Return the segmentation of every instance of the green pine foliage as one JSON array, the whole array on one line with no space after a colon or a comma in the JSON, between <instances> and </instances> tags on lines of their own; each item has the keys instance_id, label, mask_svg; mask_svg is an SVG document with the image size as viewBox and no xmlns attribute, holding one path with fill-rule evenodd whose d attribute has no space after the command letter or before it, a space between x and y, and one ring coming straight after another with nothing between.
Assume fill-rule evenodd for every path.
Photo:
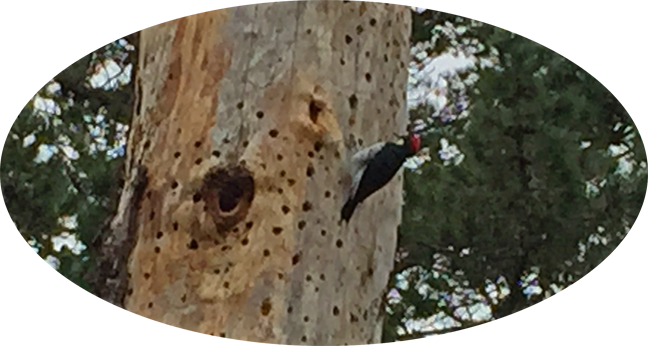
<instances>
[{"instance_id":1,"label":"green pine foliage","mask_svg":"<svg viewBox=\"0 0 648 346\"><path fill-rule=\"evenodd\" d=\"M120 40L82 58L63 71L39 91L23 110L14 123L4 145L0 167L0 179L5 204L17 228L26 241L45 259L55 266L60 273L81 287L89 289L84 275L93 269L94 243L114 211L120 187L125 134L132 112L133 89L128 74L132 69L136 56L132 43L137 42L134 36ZM121 69L118 75L108 75L103 85L93 85L93 76L109 73L103 68L109 61ZM56 244L67 238L72 241L65 245ZM77 221L67 224L63 221L67 218Z\"/></svg>"},{"instance_id":2,"label":"green pine foliage","mask_svg":"<svg viewBox=\"0 0 648 346\"><path fill-rule=\"evenodd\" d=\"M608 256L624 238L638 215L646 194L646 154L639 135L630 117L610 92L585 71L556 53L527 39L502 30L494 29L468 32L498 53L499 66L479 70L479 81L467 91L471 106L466 119L432 129L426 140L434 149L440 137L449 138L465 156L458 165L443 165L436 160L405 176L406 203L399 240L399 250L403 259L395 263L402 278L392 283L400 296L389 305L384 340L389 341L445 332L468 327L521 310L550 296L581 278ZM411 319L438 321L433 329L411 328ZM470 307L483 312L466 313Z\"/></svg>"}]
</instances>

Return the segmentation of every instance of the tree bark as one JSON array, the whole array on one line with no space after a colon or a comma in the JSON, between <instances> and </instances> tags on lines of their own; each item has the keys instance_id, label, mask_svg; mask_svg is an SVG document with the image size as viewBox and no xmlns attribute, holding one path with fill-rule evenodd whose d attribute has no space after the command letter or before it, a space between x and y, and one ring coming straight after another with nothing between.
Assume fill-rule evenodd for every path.
<instances>
[{"instance_id":1,"label":"tree bark","mask_svg":"<svg viewBox=\"0 0 648 346\"><path fill-rule=\"evenodd\" d=\"M343 202L347 158L359 147L386 140L405 131L407 120L405 100L410 23L410 8L386 4L354 2L311 1L274 3L232 8L186 17L141 31L140 56L136 85L138 101L129 139L125 193L146 182L144 193L132 193L122 198L112 228L132 232L135 241L128 262L128 287L124 303L126 309L152 319L189 330L243 340L287 344L359 344L380 342L382 327L382 300L393 264L402 198L401 174L358 208L349 225L339 223ZM127 217L134 209L137 217Z\"/></svg>"}]
</instances>

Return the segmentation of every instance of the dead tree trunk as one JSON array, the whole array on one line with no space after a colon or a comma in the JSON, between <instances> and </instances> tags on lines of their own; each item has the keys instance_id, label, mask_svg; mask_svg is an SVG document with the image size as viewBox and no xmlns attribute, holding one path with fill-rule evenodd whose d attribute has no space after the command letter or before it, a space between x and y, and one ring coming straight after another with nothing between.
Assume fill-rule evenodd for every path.
<instances>
[{"instance_id":1,"label":"dead tree trunk","mask_svg":"<svg viewBox=\"0 0 648 346\"><path fill-rule=\"evenodd\" d=\"M380 342L382 327L382 300L393 263L402 199L401 175L359 207L349 225L340 225L346 157L360 146L392 138L394 132L404 133L407 121L405 102L410 16L408 7L374 3L325 1L319 2L284 2L234 8L190 16L141 31L139 71L136 82L138 103L129 141L126 185L112 231L121 230L121 240L131 236L135 243L128 261L128 285L124 300L126 310L185 329L243 340L288 344L356 344Z\"/></svg>"}]
</instances>

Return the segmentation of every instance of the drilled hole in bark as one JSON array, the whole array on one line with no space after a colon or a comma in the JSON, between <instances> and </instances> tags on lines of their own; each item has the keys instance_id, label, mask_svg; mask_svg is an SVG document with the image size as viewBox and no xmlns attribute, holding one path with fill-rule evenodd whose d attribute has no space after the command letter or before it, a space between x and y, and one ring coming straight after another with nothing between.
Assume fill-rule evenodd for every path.
<instances>
[{"instance_id":1,"label":"drilled hole in bark","mask_svg":"<svg viewBox=\"0 0 648 346\"><path fill-rule=\"evenodd\" d=\"M368 58L370 57L370 52L369 51L365 51L365 57Z\"/></svg>"},{"instance_id":2,"label":"drilled hole in bark","mask_svg":"<svg viewBox=\"0 0 648 346\"><path fill-rule=\"evenodd\" d=\"M198 249L198 242L194 239L193 238L187 246L189 249L194 250Z\"/></svg>"},{"instance_id":3,"label":"drilled hole in bark","mask_svg":"<svg viewBox=\"0 0 648 346\"><path fill-rule=\"evenodd\" d=\"M199 158L195 160L195 164L198 165L200 165L202 162L202 158Z\"/></svg>"},{"instance_id":4,"label":"drilled hole in bark","mask_svg":"<svg viewBox=\"0 0 648 346\"><path fill-rule=\"evenodd\" d=\"M304 322L308 322L309 320L309 316L304 316L303 320Z\"/></svg>"},{"instance_id":5,"label":"drilled hole in bark","mask_svg":"<svg viewBox=\"0 0 648 346\"><path fill-rule=\"evenodd\" d=\"M302 206L302 210L305 212L310 211L312 209L312 205L309 201L305 201L307 202L304 202Z\"/></svg>"},{"instance_id":6,"label":"drilled hole in bark","mask_svg":"<svg viewBox=\"0 0 648 346\"><path fill-rule=\"evenodd\" d=\"M264 257L269 257L270 255L270 251L268 249L264 249L263 253Z\"/></svg>"},{"instance_id":7,"label":"drilled hole in bark","mask_svg":"<svg viewBox=\"0 0 648 346\"><path fill-rule=\"evenodd\" d=\"M283 157L281 154L277 154L277 159L278 161L282 161Z\"/></svg>"},{"instance_id":8,"label":"drilled hole in bark","mask_svg":"<svg viewBox=\"0 0 648 346\"><path fill-rule=\"evenodd\" d=\"M321 234L322 236L326 236L327 232L326 230L321 230Z\"/></svg>"},{"instance_id":9,"label":"drilled hole in bark","mask_svg":"<svg viewBox=\"0 0 648 346\"><path fill-rule=\"evenodd\" d=\"M299 254L295 254L297 255L294 255L292 259L292 263L293 265L297 265L299 263L300 259L300 255Z\"/></svg>"},{"instance_id":10,"label":"drilled hole in bark","mask_svg":"<svg viewBox=\"0 0 648 346\"><path fill-rule=\"evenodd\" d=\"M175 189L179 186L178 185L177 181L174 180L171 185L172 190L173 189Z\"/></svg>"},{"instance_id":11,"label":"drilled hole in bark","mask_svg":"<svg viewBox=\"0 0 648 346\"><path fill-rule=\"evenodd\" d=\"M214 150L213 152L212 150L212 155L216 157L216 158L220 157L221 154L220 151Z\"/></svg>"},{"instance_id":12,"label":"drilled hole in bark","mask_svg":"<svg viewBox=\"0 0 648 346\"><path fill-rule=\"evenodd\" d=\"M290 212L290 208L288 206L284 205L283 205L281 209L284 214L288 214Z\"/></svg>"},{"instance_id":13,"label":"drilled hole in bark","mask_svg":"<svg viewBox=\"0 0 648 346\"><path fill-rule=\"evenodd\" d=\"M258 119L262 119L264 116L264 112L262 111L257 111L256 116Z\"/></svg>"},{"instance_id":14,"label":"drilled hole in bark","mask_svg":"<svg viewBox=\"0 0 648 346\"><path fill-rule=\"evenodd\" d=\"M244 103L243 101L239 101L241 102L237 103L237 107L238 109L242 109L244 107Z\"/></svg>"},{"instance_id":15,"label":"drilled hole in bark","mask_svg":"<svg viewBox=\"0 0 648 346\"><path fill-rule=\"evenodd\" d=\"M215 269L214 272L216 274L220 274L220 269Z\"/></svg>"},{"instance_id":16,"label":"drilled hole in bark","mask_svg":"<svg viewBox=\"0 0 648 346\"><path fill-rule=\"evenodd\" d=\"M156 246L155 248L154 246L154 252L157 253L155 254L160 253L160 247Z\"/></svg>"},{"instance_id":17,"label":"drilled hole in bark","mask_svg":"<svg viewBox=\"0 0 648 346\"><path fill-rule=\"evenodd\" d=\"M130 287L127 292L128 297L129 296L132 295L133 291L132 287L131 289Z\"/></svg>"},{"instance_id":18,"label":"drilled hole in bark","mask_svg":"<svg viewBox=\"0 0 648 346\"><path fill-rule=\"evenodd\" d=\"M261 314L264 316L268 316L272 308L271 301L270 303L270 298L265 298L262 303L261 306Z\"/></svg>"},{"instance_id":19,"label":"drilled hole in bark","mask_svg":"<svg viewBox=\"0 0 648 346\"><path fill-rule=\"evenodd\" d=\"M325 275L324 274L320 274L320 280L325 281Z\"/></svg>"},{"instance_id":20,"label":"drilled hole in bark","mask_svg":"<svg viewBox=\"0 0 648 346\"><path fill-rule=\"evenodd\" d=\"M156 238L158 239L162 238L163 234L163 232L159 231L158 233L157 231Z\"/></svg>"},{"instance_id":21,"label":"drilled hole in bark","mask_svg":"<svg viewBox=\"0 0 648 346\"><path fill-rule=\"evenodd\" d=\"M357 96L354 94L349 97L349 104L351 109L356 109L358 102Z\"/></svg>"},{"instance_id":22,"label":"drilled hole in bark","mask_svg":"<svg viewBox=\"0 0 648 346\"><path fill-rule=\"evenodd\" d=\"M365 76L365 78L367 82L371 82L372 78L372 77L370 73L366 73Z\"/></svg>"},{"instance_id":23,"label":"drilled hole in bark","mask_svg":"<svg viewBox=\"0 0 648 346\"><path fill-rule=\"evenodd\" d=\"M193 202L196 203L200 202L202 198L202 195L199 193L195 193L193 196Z\"/></svg>"},{"instance_id":24,"label":"drilled hole in bark","mask_svg":"<svg viewBox=\"0 0 648 346\"><path fill-rule=\"evenodd\" d=\"M269 131L269 135L274 138L278 136L278 131L275 129L273 129Z\"/></svg>"},{"instance_id":25,"label":"drilled hole in bark","mask_svg":"<svg viewBox=\"0 0 648 346\"><path fill-rule=\"evenodd\" d=\"M311 151L309 151L308 154L309 157L312 158L314 157L314 153Z\"/></svg>"},{"instance_id":26,"label":"drilled hole in bark","mask_svg":"<svg viewBox=\"0 0 648 346\"><path fill-rule=\"evenodd\" d=\"M254 222L251 221L247 222L245 226L247 230L251 229L253 227L253 223Z\"/></svg>"},{"instance_id":27,"label":"drilled hole in bark","mask_svg":"<svg viewBox=\"0 0 648 346\"><path fill-rule=\"evenodd\" d=\"M181 155L181 153L180 152L176 152L175 151L174 156L176 159L180 157Z\"/></svg>"},{"instance_id":28,"label":"drilled hole in bark","mask_svg":"<svg viewBox=\"0 0 648 346\"><path fill-rule=\"evenodd\" d=\"M342 58L340 58L340 64L344 66L345 64L345 60Z\"/></svg>"},{"instance_id":29,"label":"drilled hole in bark","mask_svg":"<svg viewBox=\"0 0 648 346\"><path fill-rule=\"evenodd\" d=\"M306 225L306 221L302 220L298 222L298 226L299 230L303 230L304 229Z\"/></svg>"},{"instance_id":30,"label":"drilled hole in bark","mask_svg":"<svg viewBox=\"0 0 648 346\"><path fill-rule=\"evenodd\" d=\"M292 313L293 309L290 305L287 309L287 313Z\"/></svg>"},{"instance_id":31,"label":"drilled hole in bark","mask_svg":"<svg viewBox=\"0 0 648 346\"><path fill-rule=\"evenodd\" d=\"M311 34L312 32L312 31L310 28L306 30L306 34Z\"/></svg>"},{"instance_id":32,"label":"drilled hole in bark","mask_svg":"<svg viewBox=\"0 0 648 346\"><path fill-rule=\"evenodd\" d=\"M147 140L144 145L144 149L148 149L149 148L151 143L149 142L151 141Z\"/></svg>"},{"instance_id":33,"label":"drilled hole in bark","mask_svg":"<svg viewBox=\"0 0 648 346\"><path fill-rule=\"evenodd\" d=\"M312 279L311 275L306 275L306 281L312 281Z\"/></svg>"},{"instance_id":34,"label":"drilled hole in bark","mask_svg":"<svg viewBox=\"0 0 648 346\"><path fill-rule=\"evenodd\" d=\"M339 248L341 248L343 245L343 241L340 239L339 238L336 242L336 246Z\"/></svg>"},{"instance_id":35,"label":"drilled hole in bark","mask_svg":"<svg viewBox=\"0 0 648 346\"><path fill-rule=\"evenodd\" d=\"M310 118L313 123L317 123L318 117L324 108L324 106L322 103L315 100L312 100L309 104L309 114Z\"/></svg>"},{"instance_id":36,"label":"drilled hole in bark","mask_svg":"<svg viewBox=\"0 0 648 346\"><path fill-rule=\"evenodd\" d=\"M376 20L375 18L371 18L369 22L369 23L371 26L375 26L377 21Z\"/></svg>"},{"instance_id":37,"label":"drilled hole in bark","mask_svg":"<svg viewBox=\"0 0 648 346\"><path fill-rule=\"evenodd\" d=\"M309 164L307 168L307 169L306 173L308 177L310 177L314 175L315 171L314 167L310 164Z\"/></svg>"},{"instance_id":38,"label":"drilled hole in bark","mask_svg":"<svg viewBox=\"0 0 648 346\"><path fill-rule=\"evenodd\" d=\"M280 227L274 227L272 230L273 234L278 235L282 233L283 229Z\"/></svg>"},{"instance_id":39,"label":"drilled hole in bark","mask_svg":"<svg viewBox=\"0 0 648 346\"><path fill-rule=\"evenodd\" d=\"M345 42L348 44L352 43L353 40L351 36L347 35L345 37Z\"/></svg>"},{"instance_id":40,"label":"drilled hole in bark","mask_svg":"<svg viewBox=\"0 0 648 346\"><path fill-rule=\"evenodd\" d=\"M289 186L292 186L297 182L293 179L287 179L287 182Z\"/></svg>"},{"instance_id":41,"label":"drilled hole in bark","mask_svg":"<svg viewBox=\"0 0 648 346\"><path fill-rule=\"evenodd\" d=\"M249 145L249 141L245 140L242 144L244 148L248 146Z\"/></svg>"},{"instance_id":42,"label":"drilled hole in bark","mask_svg":"<svg viewBox=\"0 0 648 346\"><path fill-rule=\"evenodd\" d=\"M153 307L153 303L151 302L148 303L148 308L152 308Z\"/></svg>"},{"instance_id":43,"label":"drilled hole in bark","mask_svg":"<svg viewBox=\"0 0 648 346\"><path fill-rule=\"evenodd\" d=\"M353 323L357 322L358 321L358 317L356 316L352 313L350 313L350 322Z\"/></svg>"},{"instance_id":44,"label":"drilled hole in bark","mask_svg":"<svg viewBox=\"0 0 648 346\"><path fill-rule=\"evenodd\" d=\"M279 273L277 274L278 278L278 279L282 280L284 277L285 276L281 273Z\"/></svg>"},{"instance_id":45,"label":"drilled hole in bark","mask_svg":"<svg viewBox=\"0 0 648 346\"><path fill-rule=\"evenodd\" d=\"M282 188L278 188L277 192L280 194L284 193L283 192L283 189Z\"/></svg>"},{"instance_id":46,"label":"drilled hole in bark","mask_svg":"<svg viewBox=\"0 0 648 346\"><path fill-rule=\"evenodd\" d=\"M153 211L151 211L149 216L149 220L153 220L155 217L155 212Z\"/></svg>"},{"instance_id":47,"label":"drilled hole in bark","mask_svg":"<svg viewBox=\"0 0 648 346\"><path fill-rule=\"evenodd\" d=\"M243 246L247 245L249 243L249 239L247 238L246 238L242 240L241 243Z\"/></svg>"},{"instance_id":48,"label":"drilled hole in bark","mask_svg":"<svg viewBox=\"0 0 648 346\"><path fill-rule=\"evenodd\" d=\"M301 340L302 342L306 342L307 340L307 336L305 335L303 336L302 336Z\"/></svg>"},{"instance_id":49,"label":"drilled hole in bark","mask_svg":"<svg viewBox=\"0 0 648 346\"><path fill-rule=\"evenodd\" d=\"M286 173L283 169L281 172L280 170L280 177L285 177Z\"/></svg>"},{"instance_id":50,"label":"drilled hole in bark","mask_svg":"<svg viewBox=\"0 0 648 346\"><path fill-rule=\"evenodd\" d=\"M228 281L226 281L223 283L223 287L226 289L229 289L229 285L230 285Z\"/></svg>"},{"instance_id":51,"label":"drilled hole in bark","mask_svg":"<svg viewBox=\"0 0 648 346\"><path fill-rule=\"evenodd\" d=\"M225 338L226 337L226 333L220 333L219 336Z\"/></svg>"},{"instance_id":52,"label":"drilled hole in bark","mask_svg":"<svg viewBox=\"0 0 648 346\"><path fill-rule=\"evenodd\" d=\"M225 245L221 247L221 251L223 251L224 252L229 250L230 248L231 250L231 247L227 245Z\"/></svg>"},{"instance_id":53,"label":"drilled hole in bark","mask_svg":"<svg viewBox=\"0 0 648 346\"><path fill-rule=\"evenodd\" d=\"M198 148L202 145L202 142L200 141L196 141L194 144L195 147Z\"/></svg>"},{"instance_id":54,"label":"drilled hole in bark","mask_svg":"<svg viewBox=\"0 0 648 346\"><path fill-rule=\"evenodd\" d=\"M331 195L330 191L326 190L328 191L325 191L325 195L324 193L325 198L329 198Z\"/></svg>"},{"instance_id":55,"label":"drilled hole in bark","mask_svg":"<svg viewBox=\"0 0 648 346\"><path fill-rule=\"evenodd\" d=\"M150 278L150 274L148 273L144 273L143 276L145 280L148 280Z\"/></svg>"},{"instance_id":56,"label":"drilled hole in bark","mask_svg":"<svg viewBox=\"0 0 648 346\"><path fill-rule=\"evenodd\" d=\"M185 293L181 298L181 302L184 303L185 303L187 298Z\"/></svg>"},{"instance_id":57,"label":"drilled hole in bark","mask_svg":"<svg viewBox=\"0 0 648 346\"><path fill-rule=\"evenodd\" d=\"M334 316L338 316L340 311L339 312L339 308L336 306L334 306L333 310L333 314Z\"/></svg>"}]
</instances>

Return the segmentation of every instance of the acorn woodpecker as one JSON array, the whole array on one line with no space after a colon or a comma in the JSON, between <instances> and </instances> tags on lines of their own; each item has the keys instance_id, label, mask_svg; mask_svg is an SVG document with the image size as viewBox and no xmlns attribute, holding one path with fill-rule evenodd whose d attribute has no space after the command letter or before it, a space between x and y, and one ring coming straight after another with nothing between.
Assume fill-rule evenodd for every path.
<instances>
[{"instance_id":1,"label":"acorn woodpecker","mask_svg":"<svg viewBox=\"0 0 648 346\"><path fill-rule=\"evenodd\" d=\"M413 156L420 150L421 144L420 135L413 133L400 140L398 144L390 142L382 142L374 144L358 152L352 157L351 162L350 174L352 179L348 198L342 209L341 214L342 220L349 221L357 205L363 201L369 196L387 184L399 170L407 158Z\"/></svg>"}]
</instances>

